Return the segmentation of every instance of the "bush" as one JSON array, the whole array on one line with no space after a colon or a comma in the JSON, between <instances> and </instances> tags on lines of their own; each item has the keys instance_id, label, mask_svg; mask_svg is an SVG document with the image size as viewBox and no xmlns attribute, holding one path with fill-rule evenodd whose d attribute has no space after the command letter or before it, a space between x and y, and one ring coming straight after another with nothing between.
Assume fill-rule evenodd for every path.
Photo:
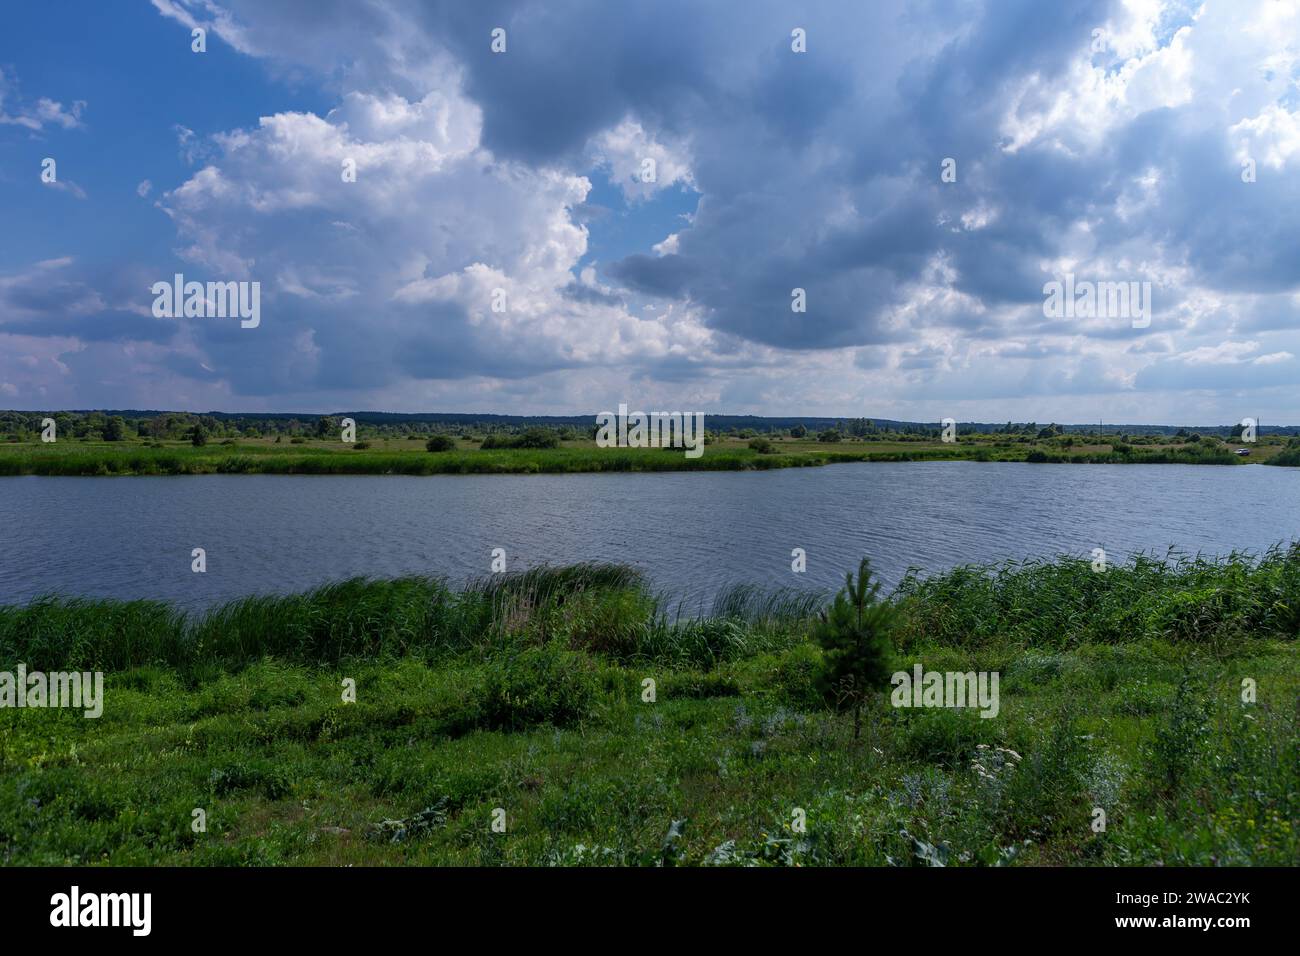
<instances>
[{"instance_id":1,"label":"bush","mask_svg":"<svg viewBox=\"0 0 1300 956\"><path fill-rule=\"evenodd\" d=\"M543 427L532 427L525 430L514 443L514 447L523 448L543 449L556 448L560 446L560 437L553 430Z\"/></svg>"},{"instance_id":2,"label":"bush","mask_svg":"<svg viewBox=\"0 0 1300 956\"><path fill-rule=\"evenodd\" d=\"M842 434L836 429L827 429L818 435L818 442L835 443L842 441Z\"/></svg>"},{"instance_id":3,"label":"bush","mask_svg":"<svg viewBox=\"0 0 1300 956\"><path fill-rule=\"evenodd\" d=\"M547 449L560 447L560 436L551 429L544 427L531 427L516 436L497 433L489 434L483 441L481 447L486 450L515 448L536 449Z\"/></svg>"},{"instance_id":4,"label":"bush","mask_svg":"<svg viewBox=\"0 0 1300 956\"><path fill-rule=\"evenodd\" d=\"M748 444L749 448L761 454L768 454L774 451L771 441L766 438L760 437L753 437Z\"/></svg>"},{"instance_id":5,"label":"bush","mask_svg":"<svg viewBox=\"0 0 1300 956\"><path fill-rule=\"evenodd\" d=\"M1169 791L1174 791L1192 768L1205 745L1208 729L1208 695L1205 687L1188 671L1182 677L1172 703L1168 708L1163 723L1157 728L1154 740L1150 748L1150 756L1153 764Z\"/></svg>"},{"instance_id":6,"label":"bush","mask_svg":"<svg viewBox=\"0 0 1300 956\"><path fill-rule=\"evenodd\" d=\"M435 434L428 439L425 444L427 451L432 452L442 452L451 450L455 448L456 442L451 436L443 434Z\"/></svg>"},{"instance_id":7,"label":"bush","mask_svg":"<svg viewBox=\"0 0 1300 956\"><path fill-rule=\"evenodd\" d=\"M553 645L546 645L497 659L489 667L481 693L481 718L486 726L496 729L512 729L547 722L558 726L582 720L593 713L598 697L598 678L590 658L579 652L567 651Z\"/></svg>"}]
</instances>

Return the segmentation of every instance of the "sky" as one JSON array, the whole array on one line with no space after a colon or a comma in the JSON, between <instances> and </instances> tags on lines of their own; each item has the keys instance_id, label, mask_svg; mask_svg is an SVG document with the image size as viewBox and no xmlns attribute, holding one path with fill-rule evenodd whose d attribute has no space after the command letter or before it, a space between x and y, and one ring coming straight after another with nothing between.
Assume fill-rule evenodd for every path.
<instances>
[{"instance_id":1,"label":"sky","mask_svg":"<svg viewBox=\"0 0 1300 956\"><path fill-rule=\"evenodd\" d=\"M1300 0L926 0L904 3L647 0L142 0L112 3L52 1L6 7L0 32L0 407L323 412L361 410L580 414L628 406L732 414L1167 424L1300 423ZM186 281L258 283L260 316L255 328L227 316L158 316L153 285L180 273ZM1144 320L1111 309L1051 311L1046 289L1067 279L1149 291Z\"/></svg>"}]
</instances>

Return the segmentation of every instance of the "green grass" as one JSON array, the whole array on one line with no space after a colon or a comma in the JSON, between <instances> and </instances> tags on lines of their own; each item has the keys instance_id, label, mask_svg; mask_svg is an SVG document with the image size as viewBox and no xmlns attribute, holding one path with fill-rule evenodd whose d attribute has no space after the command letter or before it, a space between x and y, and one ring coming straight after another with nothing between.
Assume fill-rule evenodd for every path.
<instances>
[{"instance_id":1,"label":"green grass","mask_svg":"<svg viewBox=\"0 0 1300 956\"><path fill-rule=\"evenodd\" d=\"M807 636L822 599L800 591L731 590L705 618L676 617L630 569L591 564L490 577L457 590L435 580L349 581L301 595L241 600L189 618L160 603L47 599L0 610L0 669L105 670L104 716L91 721L70 710L0 710L0 864L216 865L662 865L1292 864L1300 857L1296 629L1300 595L1300 552L1292 546L1257 557L1144 559L1097 574L1080 561L1031 562L909 578L893 597L903 614L896 665L1001 673L1001 713L987 721L972 710L891 708L882 690L856 743L849 718L830 711L815 690L820 653ZM1258 687L1254 704L1240 699L1245 677ZM506 832L492 831L494 809L506 810ZM1093 832L1094 807L1106 811L1106 831ZM344 680L356 681L356 703L342 701ZM194 809L206 812L206 832L191 829Z\"/></svg>"},{"instance_id":2,"label":"green grass","mask_svg":"<svg viewBox=\"0 0 1300 956\"><path fill-rule=\"evenodd\" d=\"M1049 463L1243 464L1228 446L1170 442L1152 445L1062 445L1058 439L1028 442L965 438L949 445L938 441L895 442L849 440L837 443L775 438L770 453L755 451L743 439L725 438L708 445L699 458L687 458L681 449L597 448L593 441L568 442L555 449L484 449L462 438L452 451L430 453L421 440L374 439L357 449L332 440L277 444L265 439L244 439L195 447L187 442L0 442L0 475L54 475L77 476L234 474L388 474L407 475L758 470L794 467L814 467L837 463L941 460L1030 461ZM1249 462L1291 463L1280 438L1268 438L1253 446Z\"/></svg>"}]
</instances>

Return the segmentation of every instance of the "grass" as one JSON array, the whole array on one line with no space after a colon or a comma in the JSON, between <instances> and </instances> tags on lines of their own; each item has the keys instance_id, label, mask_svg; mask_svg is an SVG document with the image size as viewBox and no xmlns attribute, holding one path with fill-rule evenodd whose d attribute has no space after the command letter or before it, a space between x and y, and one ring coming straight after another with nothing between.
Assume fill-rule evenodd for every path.
<instances>
[{"instance_id":1,"label":"grass","mask_svg":"<svg viewBox=\"0 0 1300 956\"><path fill-rule=\"evenodd\" d=\"M722 595L707 617L677 617L626 567L586 565L488 577L457 591L430 579L344 582L305 594L238 601L192 617L158 603L46 599L0 610L0 669L104 670L106 706L98 721L64 709L0 709L0 864L349 865L713 865L1292 864L1300 857L1298 743L1300 552L1294 545L1257 556L1145 558L1098 573L1072 559L959 569L932 577L910 576L893 596L905 622L897 640L897 667L1001 673L1000 716L984 721L973 709L893 709L883 689L855 744L850 719L830 711L815 691L820 652L807 639L822 596L741 588ZM1242 702L1243 679L1255 682L1256 700ZM1095 807L1106 812L1105 832L1094 832ZM496 809L505 810L505 833L491 828ZM346 682L355 682L355 703L342 700ZM194 831L195 809L205 813L206 830Z\"/></svg>"},{"instance_id":2,"label":"grass","mask_svg":"<svg viewBox=\"0 0 1300 956\"><path fill-rule=\"evenodd\" d=\"M937 441L846 441L834 443L773 437L770 452L755 451L744 438L722 438L707 446L699 458L686 458L681 449L597 448L593 441L567 442L554 449L503 448L485 449L462 438L451 451L430 453L420 439L374 439L361 448L320 440L278 444L268 439L241 439L195 447L187 442L12 442L0 444L0 475L57 475L80 476L226 474L396 474L403 475L756 470L860 462L945 460L1024 461L1051 463L1243 464L1227 444L1207 445L1173 441L1150 445L1106 444L1062 444L1060 440L1018 441L977 438L947 444ZM1268 437L1253 445L1249 462L1293 463L1282 438Z\"/></svg>"}]
</instances>

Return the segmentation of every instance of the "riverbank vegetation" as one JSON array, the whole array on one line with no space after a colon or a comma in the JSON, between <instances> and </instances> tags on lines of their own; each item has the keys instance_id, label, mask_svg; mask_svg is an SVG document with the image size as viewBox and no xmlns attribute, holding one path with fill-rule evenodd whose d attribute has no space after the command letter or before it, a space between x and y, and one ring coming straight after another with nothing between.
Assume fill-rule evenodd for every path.
<instances>
[{"instance_id":1,"label":"riverbank vegetation","mask_svg":"<svg viewBox=\"0 0 1300 956\"><path fill-rule=\"evenodd\" d=\"M1193 439L1106 436L1082 440L1067 435L1019 440L986 435L963 435L955 443L938 440L876 440L838 436L832 442L819 437L708 435L702 456L687 458L682 449L596 447L593 437L563 438L561 432L534 427L514 433L462 436L443 433L399 439L367 438L348 445L335 438L249 438L105 441L90 439L43 443L38 440L0 443L0 475L51 475L338 474L415 475L749 470L818 466L840 463L959 460L1094 464L1184 464L1300 463L1292 439L1270 436L1245 445L1199 436Z\"/></svg>"},{"instance_id":2,"label":"riverbank vegetation","mask_svg":"<svg viewBox=\"0 0 1300 956\"><path fill-rule=\"evenodd\" d=\"M847 645L824 638L827 595L737 587L701 616L682 616L626 567L591 565L492 576L459 589L431 579L344 582L299 595L248 598L190 617L163 603L46 599L0 610L0 670L105 671L104 716L89 720L72 710L0 709L0 862L8 864L706 864L713 865L1292 864L1300 855L1299 692L1300 546L1216 560L1150 556L1095 572L1089 560L1067 558L910 575L888 600L886 652L893 668L1001 674L999 715L983 720L974 708L893 708L887 687L864 697L856 740L854 714L827 693L828 654Z\"/></svg>"},{"instance_id":3,"label":"riverbank vegetation","mask_svg":"<svg viewBox=\"0 0 1300 956\"><path fill-rule=\"evenodd\" d=\"M856 462L960 460L1096 464L1300 464L1300 438L1293 430L1269 428L1249 437L1240 424L1197 431L1156 426L1113 428L1024 423L954 425L948 434L938 425L853 419L763 419L733 416L709 417L702 456L687 458L683 449L597 447L594 422L585 418L354 413L356 417L324 416L195 414L168 412L0 412L0 475L379 474L409 475L774 469ZM352 422L344 442L345 420Z\"/></svg>"}]
</instances>

